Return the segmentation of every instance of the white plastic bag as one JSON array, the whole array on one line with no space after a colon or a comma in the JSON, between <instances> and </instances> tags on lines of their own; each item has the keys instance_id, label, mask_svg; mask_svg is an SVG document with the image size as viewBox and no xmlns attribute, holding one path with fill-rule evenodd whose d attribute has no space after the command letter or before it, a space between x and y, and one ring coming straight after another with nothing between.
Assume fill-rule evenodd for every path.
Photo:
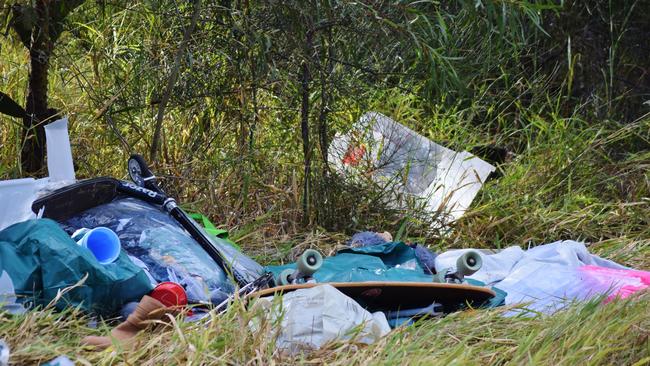
<instances>
[{"instance_id":1,"label":"white plastic bag","mask_svg":"<svg viewBox=\"0 0 650 366\"><path fill-rule=\"evenodd\" d=\"M256 305L266 309L272 323L280 319L276 348L293 353L303 350L317 349L329 341L353 339L357 342L369 344L375 342L390 331L390 327L383 312L370 313L364 309L355 301L342 293L331 285L324 284L307 289L298 290L285 294L282 299L281 307L273 306L273 297L260 298ZM256 329L256 325L251 323L252 327ZM358 329L358 333L353 331Z\"/></svg>"},{"instance_id":2,"label":"white plastic bag","mask_svg":"<svg viewBox=\"0 0 650 366\"><path fill-rule=\"evenodd\" d=\"M421 202L426 210L439 214L445 214L446 218L441 219L443 225L451 222L461 217L472 202L484 182L495 167L467 152L457 152L435 143L405 126L377 112L365 113L347 134L335 136L330 146L328 160L336 169L352 180L357 176L371 176L373 180L383 185L391 186L411 198L415 198ZM406 206L396 200L396 207Z\"/></svg>"},{"instance_id":3,"label":"white plastic bag","mask_svg":"<svg viewBox=\"0 0 650 366\"><path fill-rule=\"evenodd\" d=\"M37 181L32 178L10 180L0 181L0 230L16 223L37 217L32 211L31 206L36 197L37 185Z\"/></svg>"},{"instance_id":4,"label":"white plastic bag","mask_svg":"<svg viewBox=\"0 0 650 366\"><path fill-rule=\"evenodd\" d=\"M37 180L30 178L0 181L0 226L0 230L17 223L38 217L31 211L31 206L38 194L53 190L75 182L75 174L68 132L68 119L66 117L45 125L47 152L47 161L49 177Z\"/></svg>"},{"instance_id":5,"label":"white plastic bag","mask_svg":"<svg viewBox=\"0 0 650 366\"><path fill-rule=\"evenodd\" d=\"M26 310L21 303L17 303L17 299L14 286L13 281L7 272L1 269L0 274L0 310L6 311L11 314L23 314Z\"/></svg>"}]
</instances>

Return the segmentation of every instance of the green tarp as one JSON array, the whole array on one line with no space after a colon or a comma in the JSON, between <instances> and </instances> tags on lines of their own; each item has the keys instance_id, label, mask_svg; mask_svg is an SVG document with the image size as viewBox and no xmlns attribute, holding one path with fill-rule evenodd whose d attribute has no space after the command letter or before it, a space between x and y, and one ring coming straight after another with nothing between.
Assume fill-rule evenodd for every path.
<instances>
[{"instance_id":1,"label":"green tarp","mask_svg":"<svg viewBox=\"0 0 650 366\"><path fill-rule=\"evenodd\" d=\"M98 262L90 251L78 245L53 221L46 219L39 219L16 224L0 231L0 273L5 270L11 278L20 302L37 305L48 305L57 295L58 291L76 284L87 274L88 277L82 285L64 294L61 300L57 302L56 307L61 309L67 306L79 306L86 311L102 315L114 315L125 302L139 301L142 296L150 292L152 287L144 271L132 263L123 250L117 260L111 264L103 265Z\"/></svg>"},{"instance_id":2,"label":"green tarp","mask_svg":"<svg viewBox=\"0 0 650 366\"><path fill-rule=\"evenodd\" d=\"M387 281L432 282L434 276L425 274L422 266L415 255L415 249L401 242L388 243L356 248L348 248L341 250L335 255L324 259L322 267L313 275L317 282L352 282ZM501 290L491 287L498 295L483 306L492 307L502 305L507 294ZM267 266L266 270L277 276L283 270L287 268L296 269L296 263L279 266ZM468 283L483 286L483 282L467 279Z\"/></svg>"}]
</instances>

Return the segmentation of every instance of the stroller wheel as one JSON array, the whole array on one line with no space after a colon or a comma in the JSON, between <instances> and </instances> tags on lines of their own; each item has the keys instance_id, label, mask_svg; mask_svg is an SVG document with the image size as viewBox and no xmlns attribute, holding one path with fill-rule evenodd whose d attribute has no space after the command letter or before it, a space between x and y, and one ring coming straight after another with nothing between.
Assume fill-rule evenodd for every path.
<instances>
[{"instance_id":1,"label":"stroller wheel","mask_svg":"<svg viewBox=\"0 0 650 366\"><path fill-rule=\"evenodd\" d=\"M137 185L141 187L145 187L146 178L152 177L153 175L144 159L141 155L137 154L132 154L128 161L128 173L132 181Z\"/></svg>"}]
</instances>

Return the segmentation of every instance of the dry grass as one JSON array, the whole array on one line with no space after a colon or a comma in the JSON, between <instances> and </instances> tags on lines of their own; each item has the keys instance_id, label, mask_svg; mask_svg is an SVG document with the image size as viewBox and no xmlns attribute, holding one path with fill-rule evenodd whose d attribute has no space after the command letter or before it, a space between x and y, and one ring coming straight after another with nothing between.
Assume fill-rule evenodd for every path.
<instances>
[{"instance_id":1,"label":"dry grass","mask_svg":"<svg viewBox=\"0 0 650 366\"><path fill-rule=\"evenodd\" d=\"M113 364L140 365L269 364L409 364L547 364L551 365L598 364L647 364L650 359L650 314L647 310L650 297L646 294L640 298L624 300L602 305L599 299L585 304L578 304L553 316L518 317L512 318L501 316L506 309L458 312L442 319L424 320L413 326L399 328L377 343L369 346L347 342L334 342L317 351L293 356L275 351L272 324L266 324L260 331L254 332L246 325L256 313L244 310L240 303L233 307L225 314L195 323L184 323L177 320L171 325L159 325L157 331L141 333L132 349L109 349L102 352L93 352L79 346L79 340L86 335L106 332L107 328L92 329L87 326L88 319L72 310L58 315L50 311L34 311L18 317L3 316L0 328L0 336L8 341L12 349L11 364L25 365L42 363L64 353L80 364L105 365Z\"/></svg>"}]
</instances>

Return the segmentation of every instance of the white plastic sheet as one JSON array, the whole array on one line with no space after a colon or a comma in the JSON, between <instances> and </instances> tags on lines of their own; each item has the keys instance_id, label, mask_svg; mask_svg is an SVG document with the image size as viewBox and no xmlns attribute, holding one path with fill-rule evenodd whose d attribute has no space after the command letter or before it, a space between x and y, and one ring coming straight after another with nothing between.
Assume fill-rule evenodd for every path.
<instances>
[{"instance_id":1,"label":"white plastic sheet","mask_svg":"<svg viewBox=\"0 0 650 366\"><path fill-rule=\"evenodd\" d=\"M272 297L260 298L256 305L264 307L273 324L280 318L280 327L276 344L276 348L293 353L303 350L310 350L317 349L329 341L354 339L355 342L370 344L387 334L391 329L383 312L370 313L364 309L355 301L342 293L331 285L323 284L312 288L298 290L285 294L282 298L281 308L274 306Z\"/></svg>"},{"instance_id":2,"label":"white plastic sheet","mask_svg":"<svg viewBox=\"0 0 650 366\"><path fill-rule=\"evenodd\" d=\"M368 112L362 116L349 133L336 136L331 143L328 160L339 171L351 177L356 174L365 176L370 175L376 182L393 184L400 191L423 202L427 211L445 214L443 224L451 222L461 217L470 205L484 182L495 167L465 151L457 152L435 143L410 129L377 112Z\"/></svg>"},{"instance_id":3,"label":"white plastic sheet","mask_svg":"<svg viewBox=\"0 0 650 366\"><path fill-rule=\"evenodd\" d=\"M9 209L0 209L0 230L17 223L25 221L30 219L39 218L42 213L34 213L31 208L32 204L39 196L63 187L71 183L67 181L51 181L50 178L35 179L31 178L0 181L0 208L12 207Z\"/></svg>"},{"instance_id":4,"label":"white plastic sheet","mask_svg":"<svg viewBox=\"0 0 650 366\"><path fill-rule=\"evenodd\" d=\"M19 179L14 180L0 181L0 230L1 230L15 223L37 217L31 210L31 205L36 197L37 183L35 179L31 178Z\"/></svg>"},{"instance_id":5,"label":"white plastic sheet","mask_svg":"<svg viewBox=\"0 0 650 366\"><path fill-rule=\"evenodd\" d=\"M530 303L528 309L545 313L552 313L577 300L585 300L607 292L607 288L602 285L596 286L590 274L579 269L583 266L589 265L617 269L627 269L623 266L589 253L584 244L576 241L560 241L535 247L525 251L516 245L494 254L481 253L483 264L482 268L469 278L479 280L503 290L507 292L506 305L522 303ZM469 249L447 251L437 256L435 266L437 271L447 268L453 268L458 257ZM618 285L612 281L609 285L613 288Z\"/></svg>"},{"instance_id":6,"label":"white plastic sheet","mask_svg":"<svg viewBox=\"0 0 650 366\"><path fill-rule=\"evenodd\" d=\"M22 304L17 303L17 298L15 293L15 289L11 278L7 272L4 270L0 272L0 310L6 311L12 314L22 314L26 311Z\"/></svg>"},{"instance_id":7,"label":"white plastic sheet","mask_svg":"<svg viewBox=\"0 0 650 366\"><path fill-rule=\"evenodd\" d=\"M31 211L31 205L37 198L39 194L47 192L75 182L75 175L68 131L68 120L66 116L65 118L55 121L45 126L47 153L47 161L49 177L37 180L30 178L0 181L0 209L0 226L0 230L17 223L38 217Z\"/></svg>"},{"instance_id":8,"label":"white plastic sheet","mask_svg":"<svg viewBox=\"0 0 650 366\"><path fill-rule=\"evenodd\" d=\"M70 144L68 132L68 119L65 117L48 124L44 127L46 136L47 152L47 163L49 176L51 181L58 181L75 182L75 174Z\"/></svg>"}]
</instances>

